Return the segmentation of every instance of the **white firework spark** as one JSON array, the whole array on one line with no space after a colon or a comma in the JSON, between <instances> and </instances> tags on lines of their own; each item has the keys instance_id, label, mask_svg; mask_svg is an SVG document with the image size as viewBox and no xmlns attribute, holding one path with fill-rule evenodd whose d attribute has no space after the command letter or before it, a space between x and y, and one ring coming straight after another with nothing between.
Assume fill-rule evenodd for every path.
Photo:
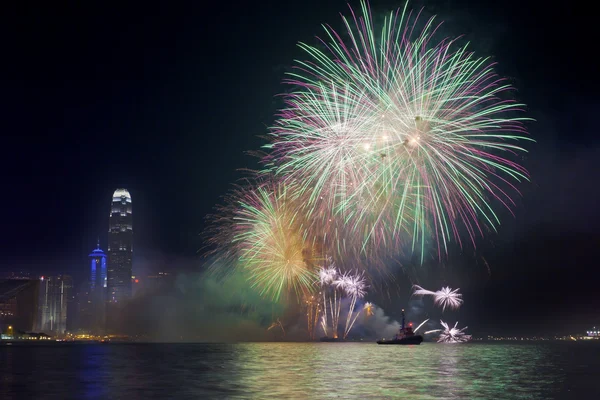
<instances>
[{"instance_id":1,"label":"white firework spark","mask_svg":"<svg viewBox=\"0 0 600 400\"><path fill-rule=\"evenodd\" d=\"M417 285L413 285L413 291L414 289L413 295L415 296L430 295L434 296L436 292L430 291L423 288Z\"/></svg>"},{"instance_id":2,"label":"white firework spark","mask_svg":"<svg viewBox=\"0 0 600 400\"><path fill-rule=\"evenodd\" d=\"M443 311L447 307L454 310L459 309L463 302L462 298L462 294L458 293L459 289L452 290L450 287L443 287L442 289L435 292L434 297L434 305L441 306Z\"/></svg>"},{"instance_id":3,"label":"white firework spark","mask_svg":"<svg viewBox=\"0 0 600 400\"><path fill-rule=\"evenodd\" d=\"M328 285L335 281L338 274L338 273L333 263L328 267L324 267L320 269L319 273L319 277L321 285Z\"/></svg>"},{"instance_id":4,"label":"white firework spark","mask_svg":"<svg viewBox=\"0 0 600 400\"><path fill-rule=\"evenodd\" d=\"M415 284L413 287L414 290L413 295L418 296L429 295L434 297L434 304L437 306L441 306L444 312L446 307L453 310L459 309L463 302L462 298L462 294L458 293L459 288L453 290L452 288L448 287L444 287L439 290L434 292L423 288Z\"/></svg>"},{"instance_id":5,"label":"white firework spark","mask_svg":"<svg viewBox=\"0 0 600 400\"><path fill-rule=\"evenodd\" d=\"M351 298L344 334L345 339L352 328L362 309L355 313L354 312L357 298L363 298L366 293L365 289L366 287L364 277L364 273L357 273L353 275L349 273L343 274L339 280L333 283L344 290L344 292Z\"/></svg>"},{"instance_id":6,"label":"white firework spark","mask_svg":"<svg viewBox=\"0 0 600 400\"><path fill-rule=\"evenodd\" d=\"M445 329L441 330L429 331L425 333L442 332L438 339L438 343L464 343L471 340L471 335L464 334L464 331L469 327L465 327L460 329L457 328L458 320L455 324L451 329L445 321L439 321Z\"/></svg>"},{"instance_id":7,"label":"white firework spark","mask_svg":"<svg viewBox=\"0 0 600 400\"><path fill-rule=\"evenodd\" d=\"M417 325L417 327L414 331L415 334L425 323L429 321L429 319L424 320L418 327Z\"/></svg>"}]
</instances>

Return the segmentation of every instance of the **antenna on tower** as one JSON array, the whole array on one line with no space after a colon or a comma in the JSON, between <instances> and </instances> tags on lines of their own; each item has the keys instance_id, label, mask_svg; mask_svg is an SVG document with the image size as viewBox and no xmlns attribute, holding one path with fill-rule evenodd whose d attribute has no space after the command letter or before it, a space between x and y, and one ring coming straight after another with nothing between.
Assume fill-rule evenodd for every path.
<instances>
[{"instance_id":1,"label":"antenna on tower","mask_svg":"<svg viewBox=\"0 0 600 400\"><path fill-rule=\"evenodd\" d=\"M401 328L404 329L405 327L405 312L403 308L402 311L402 323Z\"/></svg>"},{"instance_id":2,"label":"antenna on tower","mask_svg":"<svg viewBox=\"0 0 600 400\"><path fill-rule=\"evenodd\" d=\"M97 249L100 249L100 244L99 235L97 238Z\"/></svg>"}]
</instances>

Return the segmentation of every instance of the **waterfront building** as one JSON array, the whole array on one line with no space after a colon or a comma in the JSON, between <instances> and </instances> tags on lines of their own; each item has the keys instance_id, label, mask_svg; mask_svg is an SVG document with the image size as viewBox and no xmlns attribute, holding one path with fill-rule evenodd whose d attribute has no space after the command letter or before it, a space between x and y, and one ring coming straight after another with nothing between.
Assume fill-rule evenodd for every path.
<instances>
[{"instance_id":1,"label":"waterfront building","mask_svg":"<svg viewBox=\"0 0 600 400\"><path fill-rule=\"evenodd\" d=\"M60 335L64 334L67 330L68 313L72 297L73 281L71 277L67 275L52 276L42 277L40 281L39 320L39 330L48 333L52 333Z\"/></svg>"},{"instance_id":2,"label":"waterfront building","mask_svg":"<svg viewBox=\"0 0 600 400\"><path fill-rule=\"evenodd\" d=\"M38 306L40 281L37 279L4 279L0 281L0 331L4 332L10 327L15 332L33 331L37 329L37 324Z\"/></svg>"},{"instance_id":3,"label":"waterfront building","mask_svg":"<svg viewBox=\"0 0 600 400\"><path fill-rule=\"evenodd\" d=\"M80 291L79 305L80 315L80 328L94 332L101 333L105 331L106 317L106 311L108 276L107 257L100 247L100 243L98 239L97 248L92 251L88 256L89 262L89 279L87 283L85 291Z\"/></svg>"},{"instance_id":4,"label":"waterfront building","mask_svg":"<svg viewBox=\"0 0 600 400\"><path fill-rule=\"evenodd\" d=\"M108 265L107 276L108 302L113 303L119 303L131 298L132 290L133 234L132 203L131 196L127 189L118 189L113 193L109 221L108 246Z\"/></svg>"}]
</instances>

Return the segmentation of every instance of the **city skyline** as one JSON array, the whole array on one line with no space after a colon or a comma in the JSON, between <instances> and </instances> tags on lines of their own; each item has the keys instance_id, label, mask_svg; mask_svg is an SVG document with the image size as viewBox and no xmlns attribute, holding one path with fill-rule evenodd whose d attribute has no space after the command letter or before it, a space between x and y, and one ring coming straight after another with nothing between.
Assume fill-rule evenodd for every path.
<instances>
[{"instance_id":1,"label":"city skyline","mask_svg":"<svg viewBox=\"0 0 600 400\"><path fill-rule=\"evenodd\" d=\"M27 269L33 274L69 273L79 282L88 274L87 258L100 233L103 250L108 251L105 236L110 197L117 187L126 187L135 200L135 265L142 270L168 257L178 261L167 264L175 275L203 269L203 261L196 253L206 244L199 235L205 226L204 218L242 175L239 170L256 168L255 157L244 152L259 149L280 105L281 82L302 53L295 45L300 41L313 45L324 21L342 29L338 13L348 9L345 1L314 2L292 13L282 4L256 4L240 12L218 14L219 18L230 18L237 30L196 23L196 15L204 15L201 5L186 11L173 7L165 12L169 20L139 14L139 9L127 8L121 20L112 13L81 15L79 24L54 9L22 38L22 44L10 43L6 53L21 66L5 63L6 132L10 132L1 161L5 185L19 195L2 197L7 215L0 269L5 272ZM478 56L492 56L499 73L518 89L514 96L527 105L527 115L537 121L528 127L536 143L522 161L531 173L532 182L521 186L514 217L503 214L498 232L488 232L475 248L452 248L453 255L439 263L430 263L424 268L410 261L393 267L398 286L373 289L379 303L392 313L409 302L403 270L421 271L420 285L461 287L466 298L477 299L466 304L460 315L474 332L522 326L531 331L557 329L558 322L586 329L600 306L594 293L596 272L587 265L598 244L598 188L593 184L599 175L594 116L596 86L594 65L563 53L578 38L590 40L593 24L580 21L579 11L570 6L565 10L516 2L476 6L462 1L426 3L424 13L444 20L440 33L452 38L464 34ZM373 15L384 15L398 4L373 2ZM31 18L15 19L14 29L21 29ZM215 56L219 63L206 63L207 53ZM131 30L129 20L139 21L138 29ZM557 28L556 21L564 21L569 28ZM216 35L220 40L199 40ZM91 162L91 153L100 157Z\"/></svg>"}]
</instances>

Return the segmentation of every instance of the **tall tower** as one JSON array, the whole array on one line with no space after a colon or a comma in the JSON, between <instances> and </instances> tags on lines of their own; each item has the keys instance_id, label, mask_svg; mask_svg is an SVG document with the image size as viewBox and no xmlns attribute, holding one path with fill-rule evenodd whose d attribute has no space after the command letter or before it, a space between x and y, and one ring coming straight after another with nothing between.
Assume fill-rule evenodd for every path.
<instances>
[{"instance_id":1,"label":"tall tower","mask_svg":"<svg viewBox=\"0 0 600 400\"><path fill-rule=\"evenodd\" d=\"M80 308L79 313L80 323L80 327L95 333L103 333L105 329L106 319L107 283L107 258L104 252L100 248L100 244L98 240L97 248L89 254L89 280L84 297L80 298Z\"/></svg>"},{"instance_id":2,"label":"tall tower","mask_svg":"<svg viewBox=\"0 0 600 400\"><path fill-rule=\"evenodd\" d=\"M130 298L132 290L131 284L132 274L133 242L132 213L132 199L127 189L118 189L113 193L109 222L108 247L108 265L107 276L108 302L113 303L119 303Z\"/></svg>"}]
</instances>

